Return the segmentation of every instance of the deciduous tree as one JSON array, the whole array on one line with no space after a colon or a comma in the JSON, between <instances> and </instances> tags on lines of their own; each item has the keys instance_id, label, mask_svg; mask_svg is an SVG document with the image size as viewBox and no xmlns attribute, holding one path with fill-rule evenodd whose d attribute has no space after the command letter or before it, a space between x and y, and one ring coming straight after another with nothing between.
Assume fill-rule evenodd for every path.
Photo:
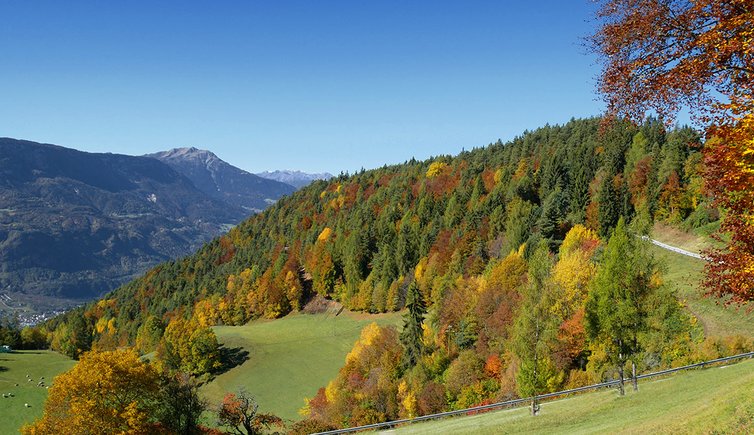
<instances>
[{"instance_id":1,"label":"deciduous tree","mask_svg":"<svg viewBox=\"0 0 754 435\"><path fill-rule=\"evenodd\" d=\"M249 393L242 389L237 393L227 393L217 411L217 425L229 428L234 434L243 435L255 435L264 433L272 427L277 426L283 426L283 420L273 414L258 412L258 404Z\"/></svg>"},{"instance_id":2,"label":"deciduous tree","mask_svg":"<svg viewBox=\"0 0 754 435\"><path fill-rule=\"evenodd\" d=\"M706 267L705 286L710 294L731 296L731 301L743 303L754 299L754 209L751 199L754 176L754 42L754 2L745 0L603 0L597 16L603 23L590 40L593 49L605 62L599 85L611 113L640 120L650 108L671 121L684 104L706 130L707 144L705 151L707 168L705 180L718 205L729 210L720 230L731 233L730 242L726 248L707 253L711 260Z\"/></svg>"},{"instance_id":3,"label":"deciduous tree","mask_svg":"<svg viewBox=\"0 0 754 435\"><path fill-rule=\"evenodd\" d=\"M129 349L103 352L91 352L83 354L78 364L69 371L56 377L50 390L42 418L33 424L21 429L24 434L89 433L160 433L158 416L161 401L159 373L150 365L140 360L137 354Z\"/></svg>"}]
</instances>

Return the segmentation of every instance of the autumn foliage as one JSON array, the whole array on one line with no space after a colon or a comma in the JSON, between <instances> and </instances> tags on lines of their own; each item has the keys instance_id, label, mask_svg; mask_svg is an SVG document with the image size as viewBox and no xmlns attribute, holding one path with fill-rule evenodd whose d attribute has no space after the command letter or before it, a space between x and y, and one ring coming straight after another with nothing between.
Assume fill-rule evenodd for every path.
<instances>
[{"instance_id":1,"label":"autumn foliage","mask_svg":"<svg viewBox=\"0 0 754 435\"><path fill-rule=\"evenodd\" d=\"M600 89L608 104L609 111L640 120L650 108L667 117L673 117L684 104L706 121L723 120L728 114L740 114L750 109L754 92L754 43L754 4L748 0L603 0L598 15L603 24L591 40L593 47L605 61L600 83Z\"/></svg>"},{"instance_id":2,"label":"autumn foliage","mask_svg":"<svg viewBox=\"0 0 754 435\"><path fill-rule=\"evenodd\" d=\"M707 142L705 146L705 182L717 205L728 211L720 230L731 237L726 249L709 251L710 261L706 267L705 287L710 295L730 296L729 302L745 303L754 299L751 282L754 275L754 206L751 201L754 142L754 25L754 3L749 0L604 0L598 14L603 24L591 39L592 46L605 62L599 88L608 104L609 112L640 121L651 108L669 121L685 106L706 130ZM666 200L670 200L677 187L677 180L671 179L665 191Z\"/></svg>"},{"instance_id":3,"label":"autumn foliage","mask_svg":"<svg viewBox=\"0 0 754 435\"><path fill-rule=\"evenodd\" d=\"M708 189L715 194L717 203L728 211L720 230L730 233L730 240L725 249L708 252L709 261L705 267L706 273L705 286L711 294L719 296L730 296L732 302L743 303L754 300L754 114L749 114L732 126L723 126L712 129L714 137L707 142L708 151L706 155Z\"/></svg>"},{"instance_id":4,"label":"autumn foliage","mask_svg":"<svg viewBox=\"0 0 754 435\"><path fill-rule=\"evenodd\" d=\"M93 433L124 433L137 434L160 433L162 430L157 417L160 404L160 378L158 372L150 365L141 361L136 353L132 351L99 352L85 353L79 362L73 369L55 378L47 399L42 419L22 429L24 434Z\"/></svg>"},{"instance_id":5,"label":"autumn foliage","mask_svg":"<svg viewBox=\"0 0 754 435\"><path fill-rule=\"evenodd\" d=\"M229 428L232 433L242 435L255 435L264 433L273 427L283 427L283 420L272 414L258 412L258 405L250 395L246 391L241 391L237 393L227 393L224 398L217 412L217 423L221 426Z\"/></svg>"},{"instance_id":6,"label":"autumn foliage","mask_svg":"<svg viewBox=\"0 0 754 435\"><path fill-rule=\"evenodd\" d=\"M442 156L316 182L244 222L193 255L164 264L108 295L104 300L72 311L48 323L54 347L75 356L89 348L108 350L134 343L143 354L155 351L155 365L169 372L189 372L202 380L216 373L220 352L212 325L239 325L258 318L276 318L307 307L309 300L331 299L349 309L375 313L405 309L412 312L403 328L369 326L355 345L336 378L308 401L307 420L296 429L349 426L466 407L595 381L609 375L608 349L588 340L585 328L585 306L591 283L598 272L606 238L620 218L650 223L653 219L693 226L709 223L710 200L701 192L698 134L688 128L669 129L656 119L637 125L621 121L602 129L598 118L539 128L505 144L500 142L454 157ZM692 333L695 327L672 294L657 294L653 303L663 315L646 322L653 326L639 338L646 345L640 370L652 369L693 358ZM524 318L535 307L537 318ZM518 388L526 382L535 388Z\"/></svg>"}]
</instances>

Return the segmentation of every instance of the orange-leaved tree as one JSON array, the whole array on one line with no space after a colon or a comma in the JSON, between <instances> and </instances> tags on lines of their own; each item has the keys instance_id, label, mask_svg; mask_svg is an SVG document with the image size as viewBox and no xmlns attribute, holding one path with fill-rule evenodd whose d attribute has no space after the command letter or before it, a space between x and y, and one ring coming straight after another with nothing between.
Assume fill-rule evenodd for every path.
<instances>
[{"instance_id":1,"label":"orange-leaved tree","mask_svg":"<svg viewBox=\"0 0 754 435\"><path fill-rule=\"evenodd\" d=\"M708 292L717 295L729 295L734 302L754 301L754 203L751 198L754 187L754 45L754 3L750 0L602 0L597 15L602 24L590 39L592 48L605 63L599 82L599 88L607 103L609 113L640 120L649 110L653 110L670 122L682 107L688 108L696 121L706 129L707 143L705 147L705 185L717 204L728 212L720 229L731 234L731 241L726 248L709 252L705 283Z\"/></svg>"}]
</instances>

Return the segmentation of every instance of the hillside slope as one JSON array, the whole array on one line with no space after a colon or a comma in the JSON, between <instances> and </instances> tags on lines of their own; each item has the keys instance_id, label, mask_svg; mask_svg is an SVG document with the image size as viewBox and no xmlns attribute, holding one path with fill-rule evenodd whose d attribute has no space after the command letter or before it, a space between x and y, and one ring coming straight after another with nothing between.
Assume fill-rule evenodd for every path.
<instances>
[{"instance_id":1,"label":"hillside slope","mask_svg":"<svg viewBox=\"0 0 754 435\"><path fill-rule=\"evenodd\" d=\"M529 132L508 144L498 143L453 157L444 156L422 162L415 161L315 183L286 197L259 215L252 217L190 257L163 264L109 296L115 307L102 315L117 318L119 342L134 340L140 324L146 317L169 318L177 310L191 310L200 299L216 308L222 302L224 309L214 309L210 321L228 324L242 324L255 317L279 317L298 307L312 292L339 300L349 309L382 312L401 308L409 278L418 266L424 273L422 292L428 292L431 278L455 275L471 276L482 272L490 261L497 260L527 241L530 248L540 239L551 240L554 248L574 224L585 223L606 235L621 215L633 216L635 203L650 202L655 218L704 218L704 199L696 199L697 209L677 205L679 197L694 198L701 196L691 182L699 177L697 166L688 163L699 159L695 133L687 128L668 132L657 122L637 128L622 123L600 134L600 119L588 119ZM634 177L643 183L628 183Z\"/></svg>"},{"instance_id":2,"label":"hillside slope","mask_svg":"<svg viewBox=\"0 0 754 435\"><path fill-rule=\"evenodd\" d=\"M209 196L237 207L241 207L251 212L258 212L263 210L282 196L292 193L295 189L288 184L252 174L235 167L220 159L210 151L197 149L193 148L179 148L147 155L165 163L191 180L197 188Z\"/></svg>"},{"instance_id":3,"label":"hillside slope","mask_svg":"<svg viewBox=\"0 0 754 435\"><path fill-rule=\"evenodd\" d=\"M547 348L547 391L593 381L609 374L608 354L585 336L585 312L592 279L611 280L600 264L604 252L617 268L628 251L643 268L640 276L653 277L643 288L640 323L646 324L635 338L642 351L636 358L637 370L644 372L749 345L745 340L724 342L706 338L695 317L683 309L671 287L663 285L660 269L637 238L620 225L623 254L607 239L622 218L648 230L652 221L684 222L693 227L715 218L699 188L701 154L697 134L687 127L666 131L660 122L602 124L598 118L539 128L505 144L499 142L452 157L442 156L314 182L232 229L191 256L163 264L106 296L104 300L50 322L54 343L83 343L100 350L134 343L144 353L158 347L166 359L192 371L195 356L168 354L176 330L215 325L242 325L255 318L275 319L300 309L314 295L337 301L350 310L374 313L399 311L412 300L411 337L377 325L364 328L345 367L310 401L310 417L335 426L350 426L419 413L425 414L527 393L518 391L518 341L538 335L520 330L528 325L526 304L540 303L537 313L546 313L549 333ZM545 288L548 297L537 303L535 299Z\"/></svg>"},{"instance_id":4,"label":"hillside slope","mask_svg":"<svg viewBox=\"0 0 754 435\"><path fill-rule=\"evenodd\" d=\"M87 153L53 145L3 138L0 142L0 292L10 296L13 301L33 302L39 308L72 300L90 300L114 288L157 263L189 253L247 215L244 210L226 205L198 191L189 180L156 159L112 154Z\"/></svg>"},{"instance_id":5,"label":"hillside slope","mask_svg":"<svg viewBox=\"0 0 754 435\"><path fill-rule=\"evenodd\" d=\"M642 382L638 392L629 391L625 397L619 397L614 390L599 391L557 401L543 404L539 416L531 417L527 408L498 411L471 417L463 417L405 426L389 433L408 434L430 434L443 433L466 434L510 434L533 433L565 434L632 433L672 434L676 433L697 434L721 433L740 434L754 432L754 401L750 395L754 388L754 361L748 360L730 366L716 367L674 375L665 379Z\"/></svg>"}]
</instances>

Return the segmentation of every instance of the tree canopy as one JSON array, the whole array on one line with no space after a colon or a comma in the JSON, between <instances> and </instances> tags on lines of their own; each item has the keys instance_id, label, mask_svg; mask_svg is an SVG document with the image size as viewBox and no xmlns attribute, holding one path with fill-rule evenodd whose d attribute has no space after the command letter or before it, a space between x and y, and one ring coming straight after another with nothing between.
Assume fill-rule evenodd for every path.
<instances>
[{"instance_id":1,"label":"tree canopy","mask_svg":"<svg viewBox=\"0 0 754 435\"><path fill-rule=\"evenodd\" d=\"M714 204L726 210L720 234L728 234L730 241L725 248L709 250L704 284L709 294L730 297L731 302L745 303L754 299L754 205L752 198L754 182L754 32L754 3L749 0L602 0L598 14L601 25L590 39L592 48L602 59L604 67L598 83L611 114L641 121L649 110L653 110L670 122L682 108L688 109L705 129L707 140L704 150L706 169L703 173L708 191L714 199Z\"/></svg>"}]
</instances>

